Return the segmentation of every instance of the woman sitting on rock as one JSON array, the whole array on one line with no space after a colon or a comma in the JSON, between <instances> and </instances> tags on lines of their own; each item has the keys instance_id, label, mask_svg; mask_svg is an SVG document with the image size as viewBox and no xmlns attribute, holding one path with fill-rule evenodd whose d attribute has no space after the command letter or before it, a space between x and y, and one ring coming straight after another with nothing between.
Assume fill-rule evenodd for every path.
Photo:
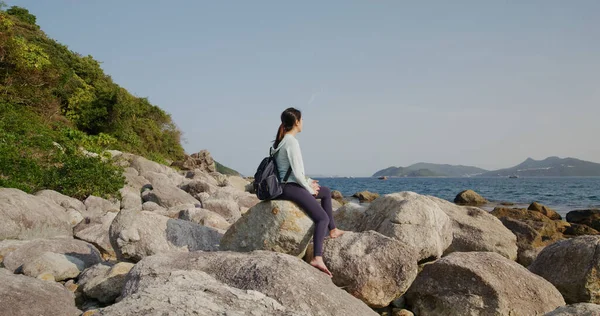
<instances>
[{"instance_id":1,"label":"woman sitting on rock","mask_svg":"<svg viewBox=\"0 0 600 316\"><path fill-rule=\"evenodd\" d=\"M299 144L295 137L297 133L301 132L303 123L300 111L294 108L287 108L281 115L281 123L273 146L280 179L284 179L286 173L291 166L291 173L287 182L283 186L283 193L277 199L293 201L314 221L315 225L313 241L314 245L314 257L310 264L332 277L331 273L325 264L322 257L323 249L323 241L328 231L331 238L335 238L340 236L345 232L336 228L332 212L332 203L331 190L327 187L320 187L318 182L305 176L303 161ZM317 203L317 199L321 199L321 203Z\"/></svg>"}]
</instances>

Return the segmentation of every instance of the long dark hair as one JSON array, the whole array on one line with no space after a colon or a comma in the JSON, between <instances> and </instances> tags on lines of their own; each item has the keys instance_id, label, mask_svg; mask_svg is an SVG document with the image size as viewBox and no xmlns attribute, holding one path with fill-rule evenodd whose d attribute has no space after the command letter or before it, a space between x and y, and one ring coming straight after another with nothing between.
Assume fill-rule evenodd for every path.
<instances>
[{"instance_id":1,"label":"long dark hair","mask_svg":"<svg viewBox=\"0 0 600 316\"><path fill-rule=\"evenodd\" d=\"M281 115L281 124L278 129L274 143L274 148L277 148L279 144L285 135L285 133L293 129L296 122L301 120L301 111L298 110L292 107L290 107L283 111Z\"/></svg>"}]
</instances>

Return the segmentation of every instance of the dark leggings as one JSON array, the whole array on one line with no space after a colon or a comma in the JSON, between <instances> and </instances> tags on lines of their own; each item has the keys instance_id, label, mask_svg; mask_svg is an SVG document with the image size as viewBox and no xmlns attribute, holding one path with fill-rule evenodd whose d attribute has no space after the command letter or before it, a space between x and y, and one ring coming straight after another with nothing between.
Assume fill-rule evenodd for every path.
<instances>
[{"instance_id":1,"label":"dark leggings","mask_svg":"<svg viewBox=\"0 0 600 316\"><path fill-rule=\"evenodd\" d=\"M323 241L327 233L335 228L335 225L332 212L332 203L331 190L327 187L321 187L316 197L310 194L310 192L298 184L292 182L283 185L283 194L278 197L278 199L291 201L295 203L312 219L315 224L313 241L314 245L314 256L322 256L323 250ZM321 204L318 203L316 199L321 199Z\"/></svg>"}]
</instances>

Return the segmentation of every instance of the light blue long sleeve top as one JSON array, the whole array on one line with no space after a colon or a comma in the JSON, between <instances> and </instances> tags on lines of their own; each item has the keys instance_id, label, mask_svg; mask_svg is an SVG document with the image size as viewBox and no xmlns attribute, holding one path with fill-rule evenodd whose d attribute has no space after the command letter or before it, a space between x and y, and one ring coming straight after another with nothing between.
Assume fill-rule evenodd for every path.
<instances>
[{"instance_id":1,"label":"light blue long sleeve top","mask_svg":"<svg viewBox=\"0 0 600 316\"><path fill-rule=\"evenodd\" d=\"M303 161L299 143L295 137L290 134L286 134L276 148L271 147L272 152L276 153L275 160L277 164L279 175L282 182L288 169L291 165L292 171L287 182L293 182L298 184L305 188L314 196L315 193L311 186L312 180L305 175Z\"/></svg>"}]
</instances>

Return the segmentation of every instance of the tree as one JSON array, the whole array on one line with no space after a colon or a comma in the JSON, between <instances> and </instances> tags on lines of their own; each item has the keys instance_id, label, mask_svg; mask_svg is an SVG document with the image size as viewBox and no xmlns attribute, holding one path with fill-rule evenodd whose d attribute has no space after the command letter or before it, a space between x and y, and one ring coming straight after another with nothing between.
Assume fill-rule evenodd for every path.
<instances>
[{"instance_id":1,"label":"tree","mask_svg":"<svg viewBox=\"0 0 600 316\"><path fill-rule=\"evenodd\" d=\"M30 14L28 10L22 7L14 6L13 5L10 9L6 10L6 13L10 15L14 16L18 18L22 21L32 25L36 25L36 16L32 14Z\"/></svg>"}]
</instances>

